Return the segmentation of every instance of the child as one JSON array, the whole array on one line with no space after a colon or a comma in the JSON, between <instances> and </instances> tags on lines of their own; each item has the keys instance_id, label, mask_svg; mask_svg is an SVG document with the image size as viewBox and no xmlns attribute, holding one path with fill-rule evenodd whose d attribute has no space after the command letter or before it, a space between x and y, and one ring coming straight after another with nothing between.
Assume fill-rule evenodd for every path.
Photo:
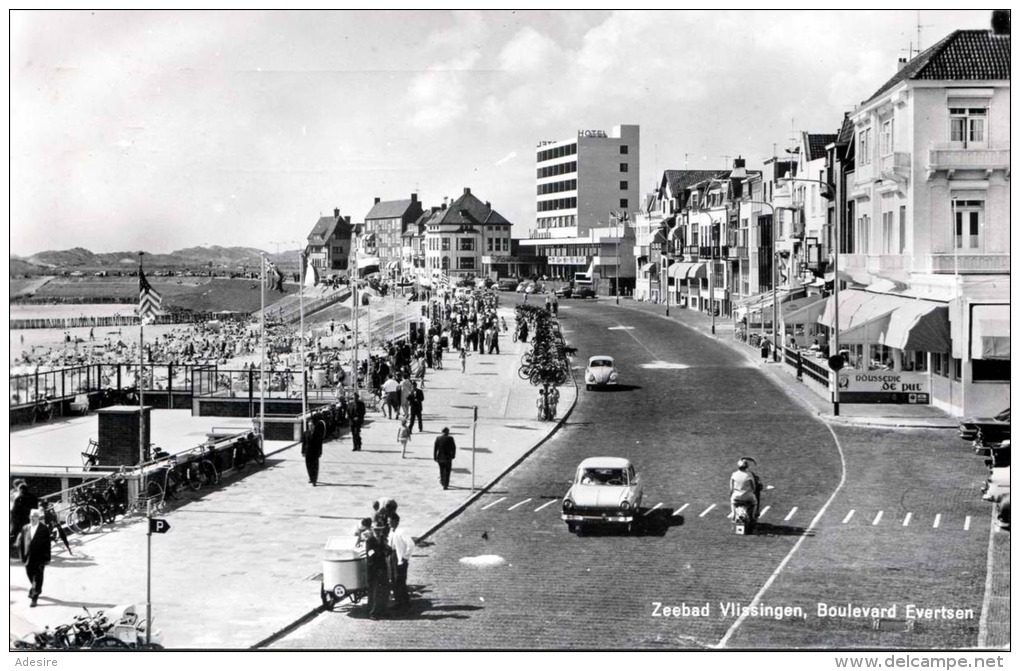
<instances>
[{"instance_id":1,"label":"child","mask_svg":"<svg viewBox=\"0 0 1020 671\"><path fill-rule=\"evenodd\" d=\"M467 353L466 348L462 346L459 357L460 358L462 373L466 373L466 363Z\"/></svg>"},{"instance_id":2,"label":"child","mask_svg":"<svg viewBox=\"0 0 1020 671\"><path fill-rule=\"evenodd\" d=\"M401 420L397 435L397 439L402 447L402 459L406 457L406 449L410 436L410 432L408 426L408 418L404 416Z\"/></svg>"},{"instance_id":3,"label":"child","mask_svg":"<svg viewBox=\"0 0 1020 671\"><path fill-rule=\"evenodd\" d=\"M371 534L372 520L371 518L364 518L354 527L354 535L357 539L356 543L356 547L362 545L367 537L367 536Z\"/></svg>"}]
</instances>

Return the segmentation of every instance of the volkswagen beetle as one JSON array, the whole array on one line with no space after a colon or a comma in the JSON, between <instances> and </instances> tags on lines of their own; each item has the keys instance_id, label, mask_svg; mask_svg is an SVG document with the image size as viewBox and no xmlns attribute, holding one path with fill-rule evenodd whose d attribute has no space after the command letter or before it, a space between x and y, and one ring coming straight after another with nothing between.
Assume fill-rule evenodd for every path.
<instances>
[{"instance_id":1,"label":"volkswagen beetle","mask_svg":"<svg viewBox=\"0 0 1020 671\"><path fill-rule=\"evenodd\" d=\"M597 386L617 385L618 381L618 372L615 366L615 362L612 357L601 355L590 357L585 374L585 379L586 389L589 390Z\"/></svg>"},{"instance_id":2,"label":"volkswagen beetle","mask_svg":"<svg viewBox=\"0 0 1020 671\"><path fill-rule=\"evenodd\" d=\"M614 457L594 457L583 460L578 466L571 488L563 499L561 519L565 521L570 531L580 533L586 524L610 524L621 525L624 530L629 532L639 511L643 492L642 483L634 467L627 459Z\"/></svg>"}]
</instances>

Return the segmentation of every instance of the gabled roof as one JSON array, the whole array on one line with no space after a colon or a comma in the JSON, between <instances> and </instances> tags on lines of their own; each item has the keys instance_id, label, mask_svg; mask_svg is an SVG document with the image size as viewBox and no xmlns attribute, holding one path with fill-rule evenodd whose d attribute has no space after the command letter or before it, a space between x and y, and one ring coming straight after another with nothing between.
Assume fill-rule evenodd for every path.
<instances>
[{"instance_id":1,"label":"gabled roof","mask_svg":"<svg viewBox=\"0 0 1020 671\"><path fill-rule=\"evenodd\" d=\"M308 236L308 243L314 245L323 245L331 237L338 222L337 218L332 216L322 216L317 222Z\"/></svg>"},{"instance_id":2,"label":"gabled roof","mask_svg":"<svg viewBox=\"0 0 1020 671\"><path fill-rule=\"evenodd\" d=\"M957 30L911 60L871 96L866 100L865 104L884 94L898 84L908 80L934 80L957 81L1010 80L1010 54L1011 42L1010 35L997 35L988 30Z\"/></svg>"},{"instance_id":3,"label":"gabled roof","mask_svg":"<svg viewBox=\"0 0 1020 671\"><path fill-rule=\"evenodd\" d=\"M805 150L807 154L804 158L806 162L811 161L825 157L825 147L835 142L837 138L837 134L815 134L807 133L807 138Z\"/></svg>"},{"instance_id":4,"label":"gabled roof","mask_svg":"<svg viewBox=\"0 0 1020 671\"><path fill-rule=\"evenodd\" d=\"M366 221L376 219L384 219L401 218L405 216L411 208L413 204L418 202L410 199L390 201L383 201L376 203L365 217Z\"/></svg>"},{"instance_id":5,"label":"gabled roof","mask_svg":"<svg viewBox=\"0 0 1020 671\"><path fill-rule=\"evenodd\" d=\"M672 195L677 196L685 189L693 185L706 180L725 177L729 175L730 170L665 170L663 175L661 186L668 186Z\"/></svg>"},{"instance_id":6,"label":"gabled roof","mask_svg":"<svg viewBox=\"0 0 1020 671\"><path fill-rule=\"evenodd\" d=\"M845 144L852 143L854 135L854 125L848 114L844 116L842 125L837 135L836 143L841 144Z\"/></svg>"},{"instance_id":7,"label":"gabled roof","mask_svg":"<svg viewBox=\"0 0 1020 671\"><path fill-rule=\"evenodd\" d=\"M472 226L481 224L494 225L502 224L507 225L512 223L468 191L455 200L445 209L437 212L429 218L428 224L432 225L439 224L449 225Z\"/></svg>"}]
</instances>

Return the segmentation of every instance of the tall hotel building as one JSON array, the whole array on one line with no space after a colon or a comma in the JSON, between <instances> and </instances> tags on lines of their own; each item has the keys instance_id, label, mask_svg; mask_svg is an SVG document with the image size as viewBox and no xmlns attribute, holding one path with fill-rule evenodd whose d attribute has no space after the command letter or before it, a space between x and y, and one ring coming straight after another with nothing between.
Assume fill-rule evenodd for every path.
<instances>
[{"instance_id":1,"label":"tall hotel building","mask_svg":"<svg viewBox=\"0 0 1020 671\"><path fill-rule=\"evenodd\" d=\"M575 273L594 269L594 278L604 292L611 292L616 277L620 276L622 287L634 286L633 229L617 219L626 211L631 222L635 212L640 211L640 130L638 125L620 125L608 132L601 130L577 130L577 136L558 141L542 141L537 145L536 226L527 238L521 241L522 253L545 257L549 276L571 279Z\"/></svg>"}]
</instances>

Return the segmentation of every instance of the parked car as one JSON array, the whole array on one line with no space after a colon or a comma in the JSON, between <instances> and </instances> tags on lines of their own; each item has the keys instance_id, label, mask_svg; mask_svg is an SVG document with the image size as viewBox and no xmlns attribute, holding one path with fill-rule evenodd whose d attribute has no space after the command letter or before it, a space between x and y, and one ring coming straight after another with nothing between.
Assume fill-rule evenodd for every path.
<instances>
[{"instance_id":1,"label":"parked car","mask_svg":"<svg viewBox=\"0 0 1020 671\"><path fill-rule=\"evenodd\" d=\"M998 443L1010 438L1011 413L1009 407L992 417L965 418L960 421L959 428L959 437L969 441L977 439L980 434L984 442L991 443Z\"/></svg>"},{"instance_id":2,"label":"parked car","mask_svg":"<svg viewBox=\"0 0 1020 671\"><path fill-rule=\"evenodd\" d=\"M613 358L605 355L597 355L589 358L588 364L585 374L585 380L586 390L590 390L594 387L602 387L618 384L618 372L615 366L615 362Z\"/></svg>"},{"instance_id":3,"label":"parked car","mask_svg":"<svg viewBox=\"0 0 1020 671\"><path fill-rule=\"evenodd\" d=\"M569 531L580 533L587 524L610 524L621 525L624 530L631 531L634 520L639 513L643 492L640 477L629 460L616 457L592 457L583 460L577 468L572 485L563 500L561 517L566 523Z\"/></svg>"},{"instance_id":4,"label":"parked car","mask_svg":"<svg viewBox=\"0 0 1020 671\"><path fill-rule=\"evenodd\" d=\"M1010 485L1011 479L1010 466L992 468L985 483L983 499L996 504L996 523L999 528L1009 529L1011 521L1011 498Z\"/></svg>"},{"instance_id":5,"label":"parked car","mask_svg":"<svg viewBox=\"0 0 1020 671\"><path fill-rule=\"evenodd\" d=\"M555 291L555 296L562 298L570 298L573 293L573 288L569 286L565 286Z\"/></svg>"},{"instance_id":6,"label":"parked car","mask_svg":"<svg viewBox=\"0 0 1020 671\"><path fill-rule=\"evenodd\" d=\"M518 283L514 280L503 279L505 280L499 280L498 285L498 291L515 291L517 287Z\"/></svg>"},{"instance_id":7,"label":"parked car","mask_svg":"<svg viewBox=\"0 0 1020 671\"><path fill-rule=\"evenodd\" d=\"M581 299L590 298L595 298L596 294L593 287L584 285L580 285L573 288L572 297Z\"/></svg>"}]
</instances>

